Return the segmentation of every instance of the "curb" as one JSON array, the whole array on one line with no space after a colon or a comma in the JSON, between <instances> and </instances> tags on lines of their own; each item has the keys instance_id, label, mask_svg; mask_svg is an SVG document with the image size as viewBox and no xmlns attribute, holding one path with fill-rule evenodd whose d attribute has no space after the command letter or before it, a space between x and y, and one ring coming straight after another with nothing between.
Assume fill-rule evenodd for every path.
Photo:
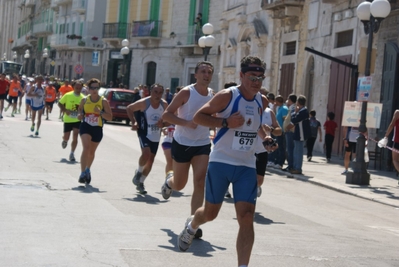
<instances>
[{"instance_id":1,"label":"curb","mask_svg":"<svg viewBox=\"0 0 399 267\"><path fill-rule=\"evenodd\" d=\"M372 197L356 193L351 190L341 186L337 186L331 185L321 180L316 179L316 180L309 179L305 179L302 175L294 174L290 174L284 171L272 168L267 169L270 173L278 174L284 176L285 176L289 179L294 179L320 186L329 189L342 193L347 194L358 197L363 199L372 201L377 203L382 204L396 208L399 208L399 203L397 204L393 204L387 201L379 199L376 199Z\"/></svg>"}]
</instances>

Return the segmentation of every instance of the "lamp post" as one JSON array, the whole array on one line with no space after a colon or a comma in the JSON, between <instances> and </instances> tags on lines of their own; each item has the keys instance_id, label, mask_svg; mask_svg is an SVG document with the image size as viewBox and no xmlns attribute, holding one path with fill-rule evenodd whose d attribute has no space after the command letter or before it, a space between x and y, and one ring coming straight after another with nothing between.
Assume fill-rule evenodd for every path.
<instances>
[{"instance_id":1,"label":"lamp post","mask_svg":"<svg viewBox=\"0 0 399 267\"><path fill-rule=\"evenodd\" d=\"M368 33L368 43L366 57L365 73L363 74L367 77L370 76L371 55L373 40L373 34L378 32L381 21L389 15L391 8L390 3L386 0L363 1L357 8L357 15L358 17L364 25L364 31L367 36ZM369 185L370 178L370 174L367 172L366 165L364 158L364 154L366 138L362 133L366 133L367 131L366 123L367 111L367 100L362 102L361 116L359 128L359 135L357 139L356 154L356 161L353 168L354 172L352 173L347 173L346 179L346 183L360 185Z\"/></svg>"},{"instance_id":2,"label":"lamp post","mask_svg":"<svg viewBox=\"0 0 399 267\"><path fill-rule=\"evenodd\" d=\"M28 62L30 57L30 53L29 50L26 50L24 56L24 57L26 60L25 69L27 70L25 70L27 77L28 75Z\"/></svg>"},{"instance_id":3,"label":"lamp post","mask_svg":"<svg viewBox=\"0 0 399 267\"><path fill-rule=\"evenodd\" d=\"M7 53L3 53L3 55L2 60L5 61L7 60Z\"/></svg>"},{"instance_id":4,"label":"lamp post","mask_svg":"<svg viewBox=\"0 0 399 267\"><path fill-rule=\"evenodd\" d=\"M13 53L13 57L12 55L14 62L15 62L17 58L17 53L15 50Z\"/></svg>"},{"instance_id":5,"label":"lamp post","mask_svg":"<svg viewBox=\"0 0 399 267\"><path fill-rule=\"evenodd\" d=\"M43 69L42 74L45 75L46 75L46 61L49 55L48 54L48 50L46 47L44 50L43 48L43 52L42 56L44 60L43 63Z\"/></svg>"},{"instance_id":6,"label":"lamp post","mask_svg":"<svg viewBox=\"0 0 399 267\"><path fill-rule=\"evenodd\" d=\"M212 34L214 29L212 24L208 23L207 23L203 25L202 30L204 34L205 35L198 39L198 45L203 49L204 59L206 61L207 61L207 57L209 54L209 52L212 47L215 43L215 39L214 36L210 35Z\"/></svg>"},{"instance_id":7,"label":"lamp post","mask_svg":"<svg viewBox=\"0 0 399 267\"><path fill-rule=\"evenodd\" d=\"M120 52L123 56L124 62L124 69L123 84L126 85L127 85L127 78L126 78L128 74L127 72L128 56L130 52L129 45L129 41L128 39L124 39L125 40L122 40L122 47Z\"/></svg>"}]
</instances>

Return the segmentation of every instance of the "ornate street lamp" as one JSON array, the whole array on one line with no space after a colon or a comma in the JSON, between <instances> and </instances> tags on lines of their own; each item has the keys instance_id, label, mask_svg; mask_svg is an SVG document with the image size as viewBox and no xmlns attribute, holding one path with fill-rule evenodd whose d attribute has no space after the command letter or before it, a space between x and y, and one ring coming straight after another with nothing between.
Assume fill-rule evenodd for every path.
<instances>
[{"instance_id":1,"label":"ornate street lamp","mask_svg":"<svg viewBox=\"0 0 399 267\"><path fill-rule=\"evenodd\" d=\"M204 26L203 24L202 30L204 34L205 35L198 39L198 45L203 49L204 59L206 61L207 61L207 57L209 54L210 49L212 48L215 43L215 39L214 36L210 35L212 34L214 29L212 24L208 23L207 22Z\"/></svg>"},{"instance_id":2,"label":"ornate street lamp","mask_svg":"<svg viewBox=\"0 0 399 267\"><path fill-rule=\"evenodd\" d=\"M368 42L366 58L365 77L370 76L371 55L373 39L373 33L377 33L379 29L381 21L387 17L391 10L390 3L386 0L376 0L372 1L365 1L360 4L357 9L357 15L358 17L364 25L364 31L367 36L368 33ZM366 165L364 158L365 143L366 139L363 133L367 132L366 122L367 112L367 101L363 101L362 104L361 116L359 128L359 135L357 139L356 154L356 161L353 168L354 172L352 173L347 173L346 178L346 183L360 185L369 185L370 178L370 174L367 172Z\"/></svg>"},{"instance_id":3,"label":"ornate street lamp","mask_svg":"<svg viewBox=\"0 0 399 267\"><path fill-rule=\"evenodd\" d=\"M46 61L49 55L48 54L48 50L49 49L45 48L44 47L42 56L44 60L43 61L43 69L42 74L45 75L46 75Z\"/></svg>"},{"instance_id":4,"label":"ornate street lamp","mask_svg":"<svg viewBox=\"0 0 399 267\"><path fill-rule=\"evenodd\" d=\"M13 53L13 57L12 55L14 62L15 62L17 58L17 53L15 50Z\"/></svg>"},{"instance_id":5,"label":"ornate street lamp","mask_svg":"<svg viewBox=\"0 0 399 267\"><path fill-rule=\"evenodd\" d=\"M25 60L26 58L25 68L25 72L28 77L28 62L30 57L30 53L29 50L26 50L24 56Z\"/></svg>"},{"instance_id":6,"label":"ornate street lamp","mask_svg":"<svg viewBox=\"0 0 399 267\"><path fill-rule=\"evenodd\" d=\"M128 56L130 52L129 45L129 41L128 39L124 39L121 44L122 44L123 47L122 47L120 52L122 56L123 54L124 64L124 71L123 84L126 85L127 85L128 78L127 77L128 73L127 72Z\"/></svg>"}]
</instances>

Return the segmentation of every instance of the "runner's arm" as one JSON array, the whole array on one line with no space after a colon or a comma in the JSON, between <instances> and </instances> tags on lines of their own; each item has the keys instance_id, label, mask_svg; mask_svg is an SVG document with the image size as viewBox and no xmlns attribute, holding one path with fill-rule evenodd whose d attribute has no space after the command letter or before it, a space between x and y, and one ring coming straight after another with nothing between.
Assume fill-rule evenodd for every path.
<instances>
[{"instance_id":1,"label":"runner's arm","mask_svg":"<svg viewBox=\"0 0 399 267\"><path fill-rule=\"evenodd\" d=\"M395 126L396 121L399 119L399 110L395 110L394 115L388 128L386 132L385 137L388 137Z\"/></svg>"}]
</instances>

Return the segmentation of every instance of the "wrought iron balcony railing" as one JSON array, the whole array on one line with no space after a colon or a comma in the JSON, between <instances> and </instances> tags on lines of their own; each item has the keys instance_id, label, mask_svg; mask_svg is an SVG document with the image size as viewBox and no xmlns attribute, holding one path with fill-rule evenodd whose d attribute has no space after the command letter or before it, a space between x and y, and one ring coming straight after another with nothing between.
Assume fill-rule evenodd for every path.
<instances>
[{"instance_id":1,"label":"wrought iron balcony railing","mask_svg":"<svg viewBox=\"0 0 399 267\"><path fill-rule=\"evenodd\" d=\"M132 27L132 37L162 37L162 21L148 20L144 21L134 21Z\"/></svg>"},{"instance_id":2,"label":"wrought iron balcony railing","mask_svg":"<svg viewBox=\"0 0 399 267\"><path fill-rule=\"evenodd\" d=\"M102 38L115 38L122 39L129 38L129 32L130 24L126 23L104 23L103 26L103 33Z\"/></svg>"}]
</instances>

